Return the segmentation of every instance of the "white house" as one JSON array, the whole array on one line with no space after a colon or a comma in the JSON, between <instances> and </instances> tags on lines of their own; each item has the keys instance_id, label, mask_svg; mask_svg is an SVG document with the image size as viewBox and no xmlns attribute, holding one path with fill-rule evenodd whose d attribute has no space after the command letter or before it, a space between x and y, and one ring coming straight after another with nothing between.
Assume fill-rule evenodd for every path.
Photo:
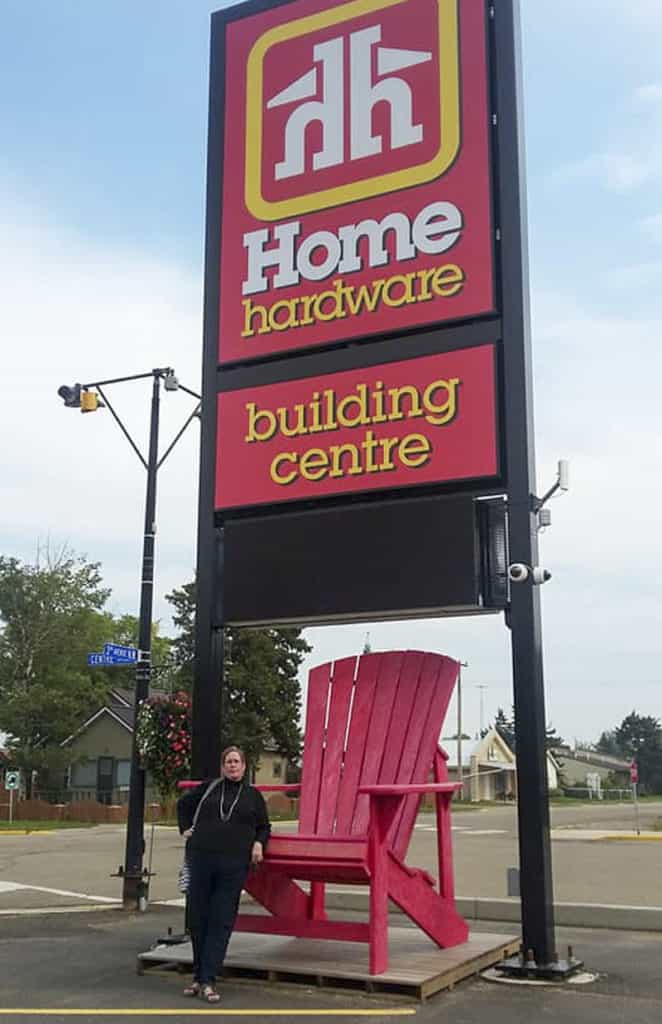
<instances>
[{"instance_id":1,"label":"white house","mask_svg":"<svg viewBox=\"0 0 662 1024\"><path fill-rule=\"evenodd\" d=\"M464 784L461 799L473 802L515 800L517 795L516 756L496 729L491 728L484 737L472 745L471 740L463 741L462 758L462 780ZM449 754L448 769L450 781L458 781L459 775L457 764L457 741L453 738L442 738L441 744ZM549 750L546 759L548 790L556 790L559 785L559 766Z\"/></svg>"}]
</instances>

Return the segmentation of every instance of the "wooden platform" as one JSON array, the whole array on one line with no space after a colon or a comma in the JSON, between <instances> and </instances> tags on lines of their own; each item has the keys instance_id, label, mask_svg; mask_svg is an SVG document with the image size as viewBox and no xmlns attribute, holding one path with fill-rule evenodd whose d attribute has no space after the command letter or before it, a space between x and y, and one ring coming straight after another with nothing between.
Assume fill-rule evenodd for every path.
<instances>
[{"instance_id":1,"label":"wooden platform","mask_svg":"<svg viewBox=\"0 0 662 1024\"><path fill-rule=\"evenodd\" d=\"M368 947L361 944L242 933L235 933L231 940L224 968L225 977L281 982L402 994L422 1000L483 970L518 951L521 939L496 934L473 932L466 944L442 951L422 933L412 928L389 928L390 966L388 972L371 977L368 967ZM190 970L193 958L189 942L175 945L159 945L138 956L138 974L149 970Z\"/></svg>"}]
</instances>

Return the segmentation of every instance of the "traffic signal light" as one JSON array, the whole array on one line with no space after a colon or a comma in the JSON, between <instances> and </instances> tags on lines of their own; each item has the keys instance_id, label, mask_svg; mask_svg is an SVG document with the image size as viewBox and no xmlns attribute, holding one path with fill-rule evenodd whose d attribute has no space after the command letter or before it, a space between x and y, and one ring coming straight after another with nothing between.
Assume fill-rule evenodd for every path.
<instances>
[{"instance_id":1,"label":"traffic signal light","mask_svg":"<svg viewBox=\"0 0 662 1024\"><path fill-rule=\"evenodd\" d=\"M63 400L65 407L77 408L81 406L81 385L77 383L72 386L63 385L59 387L57 393Z\"/></svg>"},{"instance_id":2,"label":"traffic signal light","mask_svg":"<svg viewBox=\"0 0 662 1024\"><path fill-rule=\"evenodd\" d=\"M81 412L84 413L96 411L100 403L96 392L84 390L80 395L80 403Z\"/></svg>"}]
</instances>

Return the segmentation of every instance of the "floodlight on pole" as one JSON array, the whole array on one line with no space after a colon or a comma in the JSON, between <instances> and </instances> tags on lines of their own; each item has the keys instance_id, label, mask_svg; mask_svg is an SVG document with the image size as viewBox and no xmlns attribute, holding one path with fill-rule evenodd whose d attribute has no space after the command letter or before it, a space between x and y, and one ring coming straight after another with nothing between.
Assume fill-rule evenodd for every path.
<instances>
[{"instance_id":1,"label":"floodlight on pole","mask_svg":"<svg viewBox=\"0 0 662 1024\"><path fill-rule=\"evenodd\" d=\"M73 385L62 385L57 389L57 393L63 400L65 407L74 408L80 408L81 402L81 386L79 382Z\"/></svg>"}]
</instances>

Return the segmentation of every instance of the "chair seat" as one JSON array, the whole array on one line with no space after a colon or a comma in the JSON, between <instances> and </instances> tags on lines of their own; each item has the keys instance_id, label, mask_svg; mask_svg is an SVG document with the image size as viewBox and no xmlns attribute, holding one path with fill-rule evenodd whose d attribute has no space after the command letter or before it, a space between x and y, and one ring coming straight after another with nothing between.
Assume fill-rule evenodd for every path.
<instances>
[{"instance_id":1,"label":"chair seat","mask_svg":"<svg viewBox=\"0 0 662 1024\"><path fill-rule=\"evenodd\" d=\"M366 836L347 837L295 834L291 835L272 833L268 844L266 857L271 862L277 859L291 858L300 859L314 859L319 858L337 860L367 861L368 840Z\"/></svg>"},{"instance_id":2,"label":"chair seat","mask_svg":"<svg viewBox=\"0 0 662 1024\"><path fill-rule=\"evenodd\" d=\"M357 838L329 836L285 835L271 834L265 858L265 865L270 870L303 880L321 880L329 882L366 883L369 879L367 860L368 843L366 836Z\"/></svg>"}]
</instances>

